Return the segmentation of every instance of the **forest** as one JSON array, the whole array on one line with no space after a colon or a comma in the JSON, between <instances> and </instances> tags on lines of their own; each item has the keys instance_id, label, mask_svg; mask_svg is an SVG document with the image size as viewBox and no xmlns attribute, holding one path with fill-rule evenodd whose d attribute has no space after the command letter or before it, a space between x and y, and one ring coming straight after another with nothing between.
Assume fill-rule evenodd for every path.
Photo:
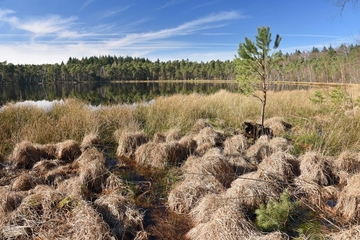
<instances>
[{"instance_id":1,"label":"forest","mask_svg":"<svg viewBox=\"0 0 360 240\"><path fill-rule=\"evenodd\" d=\"M121 81L144 80L154 81L161 80L235 80L235 68L232 60L220 61L222 60L214 60L207 62L195 62L187 60L160 61L158 58L155 62L145 58L114 56L93 56L80 59L70 57L66 63L46 64L39 65L29 64L16 65L11 63L4 62L0 62L0 84L47 83L72 82L86 82L95 81L99 82L110 81ZM301 51L297 50L292 53L281 54L282 60L279 68L273 71L269 79L273 81L302 82L333 83L356 83L360 77L360 46L343 44L339 47L335 48L331 46L320 49L315 47L310 51Z\"/></svg>"}]
</instances>

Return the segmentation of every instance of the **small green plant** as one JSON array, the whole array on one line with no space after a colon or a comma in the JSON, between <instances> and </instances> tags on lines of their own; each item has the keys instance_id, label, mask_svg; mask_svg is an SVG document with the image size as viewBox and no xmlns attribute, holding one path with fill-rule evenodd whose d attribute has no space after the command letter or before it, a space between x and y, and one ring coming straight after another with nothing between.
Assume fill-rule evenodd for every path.
<instances>
[{"instance_id":1,"label":"small green plant","mask_svg":"<svg viewBox=\"0 0 360 240\"><path fill-rule=\"evenodd\" d=\"M348 96L347 98L345 90L340 87L337 87L333 89L329 94L330 99L333 104L338 105L348 100Z\"/></svg>"},{"instance_id":2,"label":"small green plant","mask_svg":"<svg viewBox=\"0 0 360 240\"><path fill-rule=\"evenodd\" d=\"M296 213L296 207L299 206L299 202L292 202L290 199L290 194L286 191L280 195L280 199L278 202L274 199L270 199L267 204L261 204L259 209L255 210L256 218L256 225L264 231L271 231L278 230L283 231L287 228L290 217L291 219Z\"/></svg>"},{"instance_id":3,"label":"small green plant","mask_svg":"<svg viewBox=\"0 0 360 240\"><path fill-rule=\"evenodd\" d=\"M315 103L316 104L320 104L324 103L325 99L325 98L322 92L320 91L315 91L314 96L315 97L310 97L311 102Z\"/></svg>"},{"instance_id":4,"label":"small green plant","mask_svg":"<svg viewBox=\"0 0 360 240\"><path fill-rule=\"evenodd\" d=\"M300 201L293 201L290 197L289 191L285 190L280 196L279 202L274 199L270 199L267 204L261 204L259 208L255 211L256 217L256 226L263 231L269 232L274 231L282 231L287 233L293 237L304 237L307 239L316 239L319 235L321 224L317 218L315 213L307 209L302 205Z\"/></svg>"}]
</instances>

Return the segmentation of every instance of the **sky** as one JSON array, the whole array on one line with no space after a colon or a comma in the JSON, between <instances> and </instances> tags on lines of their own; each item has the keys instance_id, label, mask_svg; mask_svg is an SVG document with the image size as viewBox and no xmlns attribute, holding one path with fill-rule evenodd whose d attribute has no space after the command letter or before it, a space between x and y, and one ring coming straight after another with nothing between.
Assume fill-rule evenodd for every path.
<instances>
[{"instance_id":1,"label":"sky","mask_svg":"<svg viewBox=\"0 0 360 240\"><path fill-rule=\"evenodd\" d=\"M339 16L340 9L334 6L329 0L191 0L0 0L0 62L6 61L15 64L43 64L66 63L69 57L78 58L109 55L147 58L152 61L163 61L188 59L189 61L206 62L213 60L233 60L236 54L240 43L244 42L245 37L255 40L258 27L268 26L274 38L277 33L282 37L279 49L284 53L291 53L296 50L311 51L313 47L321 48L331 46L335 48L343 44L360 44L360 6L353 6L350 2Z\"/></svg>"}]
</instances>

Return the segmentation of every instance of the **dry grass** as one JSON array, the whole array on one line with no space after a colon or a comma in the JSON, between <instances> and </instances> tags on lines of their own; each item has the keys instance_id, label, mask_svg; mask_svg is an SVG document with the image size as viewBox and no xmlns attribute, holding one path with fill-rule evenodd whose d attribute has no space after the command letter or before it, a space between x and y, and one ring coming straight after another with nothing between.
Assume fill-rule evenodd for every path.
<instances>
[{"instance_id":1,"label":"dry grass","mask_svg":"<svg viewBox=\"0 0 360 240\"><path fill-rule=\"evenodd\" d=\"M231 138L227 138L224 143L224 154L227 155L231 156L236 155L243 155L243 154L249 146L248 142L244 135L240 134L238 135L232 136Z\"/></svg>"},{"instance_id":2,"label":"dry grass","mask_svg":"<svg viewBox=\"0 0 360 240\"><path fill-rule=\"evenodd\" d=\"M182 145L177 142L162 142L158 143L152 142L144 144L137 149L135 153L135 161L139 164L145 166L150 166L155 168L164 169L173 166L177 166L183 162L187 157L191 151L191 149L188 149L186 145Z\"/></svg>"},{"instance_id":3,"label":"dry grass","mask_svg":"<svg viewBox=\"0 0 360 240\"><path fill-rule=\"evenodd\" d=\"M269 118L264 121L264 125L265 127L269 127L273 132L274 136L282 136L284 135L291 130L292 126L292 125L286 122L285 121L282 117L271 117L273 118Z\"/></svg>"},{"instance_id":4,"label":"dry grass","mask_svg":"<svg viewBox=\"0 0 360 240\"><path fill-rule=\"evenodd\" d=\"M358 220L360 216L360 210L358 206L359 206L360 202L360 187L359 189L360 174L356 174L351 177L347 182L347 186L345 186L341 193L336 206L335 209L338 215L342 217L344 219L344 223L358 223Z\"/></svg>"},{"instance_id":5,"label":"dry grass","mask_svg":"<svg viewBox=\"0 0 360 240\"><path fill-rule=\"evenodd\" d=\"M40 152L37 146L28 141L22 141L16 145L10 157L10 159L13 164L15 168L29 169L33 167L34 164L40 160L41 156Z\"/></svg>"},{"instance_id":6,"label":"dry grass","mask_svg":"<svg viewBox=\"0 0 360 240\"><path fill-rule=\"evenodd\" d=\"M95 147L100 147L100 138L99 134L93 132L86 135L85 136L82 141L80 147L82 152L88 148Z\"/></svg>"},{"instance_id":7,"label":"dry grass","mask_svg":"<svg viewBox=\"0 0 360 240\"><path fill-rule=\"evenodd\" d=\"M146 134L143 132L134 132L136 133L129 132L125 132L123 133L122 133L118 142L120 142L119 143L116 154L118 157L122 157L130 159L134 159L136 149L143 144L148 142L148 138Z\"/></svg>"},{"instance_id":8,"label":"dry grass","mask_svg":"<svg viewBox=\"0 0 360 240\"><path fill-rule=\"evenodd\" d=\"M143 222L143 214L132 205L127 198L121 195L121 191L111 191L110 193L101 196L94 202L96 210L100 213L102 217L111 230L111 234L117 238L115 239L135 239L135 236L137 236L138 232L144 231Z\"/></svg>"},{"instance_id":9,"label":"dry grass","mask_svg":"<svg viewBox=\"0 0 360 240\"><path fill-rule=\"evenodd\" d=\"M198 158L194 157L189 157L183 166L182 169L184 173L185 177L191 177L194 175L209 175L213 176L221 183L226 187L230 185L234 178L235 174L231 165L230 164L217 148L213 148L207 152L203 156Z\"/></svg>"},{"instance_id":10,"label":"dry grass","mask_svg":"<svg viewBox=\"0 0 360 240\"><path fill-rule=\"evenodd\" d=\"M265 180L261 173L257 172L252 172L243 175L239 177L231 183L231 187L227 189L225 193L223 194L223 198L231 199L231 201L236 203L244 207L248 212L252 212L262 204L266 203L270 198L278 198L281 192L282 192L282 188L277 182Z\"/></svg>"},{"instance_id":11,"label":"dry grass","mask_svg":"<svg viewBox=\"0 0 360 240\"><path fill-rule=\"evenodd\" d=\"M341 170L345 171L349 173L354 174L359 173L360 169L360 158L359 153L352 152L348 151L343 151L334 162L335 166Z\"/></svg>"},{"instance_id":12,"label":"dry grass","mask_svg":"<svg viewBox=\"0 0 360 240\"><path fill-rule=\"evenodd\" d=\"M261 162L264 158L268 157L277 150L270 145L270 140L268 136L264 135L263 135L252 145L247 149L245 154L248 159L249 159L251 163L257 164Z\"/></svg>"},{"instance_id":13,"label":"dry grass","mask_svg":"<svg viewBox=\"0 0 360 240\"><path fill-rule=\"evenodd\" d=\"M103 183L108 176L108 171L105 165L105 159L104 155L95 148L91 148L86 150L82 153L82 155L73 163L79 166L79 176L82 186L84 186L92 192L98 193L101 192Z\"/></svg>"},{"instance_id":14,"label":"dry grass","mask_svg":"<svg viewBox=\"0 0 360 240\"><path fill-rule=\"evenodd\" d=\"M79 145L76 141L72 140L65 140L65 141L57 143L56 146L56 151L57 159L62 160L66 162L71 162L73 161L81 155L81 150Z\"/></svg>"},{"instance_id":15,"label":"dry grass","mask_svg":"<svg viewBox=\"0 0 360 240\"><path fill-rule=\"evenodd\" d=\"M193 138L196 142L198 147L197 147L196 151L199 155L203 155L204 154L210 149L214 147L217 147L222 145L225 139L224 135L221 132L217 131L210 127L206 127L206 128L201 129L198 134L196 134Z\"/></svg>"},{"instance_id":16,"label":"dry grass","mask_svg":"<svg viewBox=\"0 0 360 240\"><path fill-rule=\"evenodd\" d=\"M203 197L195 207L190 210L189 215L192 219L195 225L195 226L202 223L206 223L210 221L213 214L219 207L223 206L223 205L225 201L219 194L208 194L204 196Z\"/></svg>"},{"instance_id":17,"label":"dry grass","mask_svg":"<svg viewBox=\"0 0 360 240\"><path fill-rule=\"evenodd\" d=\"M184 178L184 181L178 183L170 192L168 198L168 205L171 210L177 213L187 213L198 204L199 201L206 195L212 193L219 193L225 191L224 187L214 176L210 175L201 175L195 174L191 177Z\"/></svg>"},{"instance_id":18,"label":"dry grass","mask_svg":"<svg viewBox=\"0 0 360 240\"><path fill-rule=\"evenodd\" d=\"M299 171L299 164L297 159L293 155L280 151L278 151L267 157L258 165L258 170L261 174L266 176L270 180L278 181L287 183L293 180L295 176Z\"/></svg>"},{"instance_id":19,"label":"dry grass","mask_svg":"<svg viewBox=\"0 0 360 240\"><path fill-rule=\"evenodd\" d=\"M338 183L338 177L334 171L334 167L331 161L324 156L316 152L306 152L305 154L299 157L300 163L300 178L308 182L314 182L320 185L325 186Z\"/></svg>"},{"instance_id":20,"label":"dry grass","mask_svg":"<svg viewBox=\"0 0 360 240\"><path fill-rule=\"evenodd\" d=\"M214 212L209 221L202 223L198 224L187 233L186 236L189 239L193 240L214 239L225 240L234 239L256 239L262 235L251 223L247 220L242 208L238 205L225 202L224 204L220 205L218 209L214 211Z\"/></svg>"}]
</instances>

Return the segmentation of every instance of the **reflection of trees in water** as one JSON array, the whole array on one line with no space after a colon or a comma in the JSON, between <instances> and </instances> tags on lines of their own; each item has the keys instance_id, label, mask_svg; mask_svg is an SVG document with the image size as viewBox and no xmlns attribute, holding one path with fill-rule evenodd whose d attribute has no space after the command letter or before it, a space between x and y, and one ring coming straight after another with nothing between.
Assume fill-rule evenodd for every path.
<instances>
[{"instance_id":1,"label":"reflection of trees in water","mask_svg":"<svg viewBox=\"0 0 360 240\"><path fill-rule=\"evenodd\" d=\"M107 83L103 84L99 83L57 84L31 84L3 86L0 91L0 104L2 105L9 101L40 100L56 100L73 97L85 100L95 105L103 104L122 103L129 103L143 101L148 101L159 96L167 96L179 93L182 94L190 94L194 92L205 94L211 94L223 89L233 92L238 91L236 82L214 83L175 82L139 82L135 83ZM272 90L278 91L283 90L301 89L302 86L274 85Z\"/></svg>"}]
</instances>

